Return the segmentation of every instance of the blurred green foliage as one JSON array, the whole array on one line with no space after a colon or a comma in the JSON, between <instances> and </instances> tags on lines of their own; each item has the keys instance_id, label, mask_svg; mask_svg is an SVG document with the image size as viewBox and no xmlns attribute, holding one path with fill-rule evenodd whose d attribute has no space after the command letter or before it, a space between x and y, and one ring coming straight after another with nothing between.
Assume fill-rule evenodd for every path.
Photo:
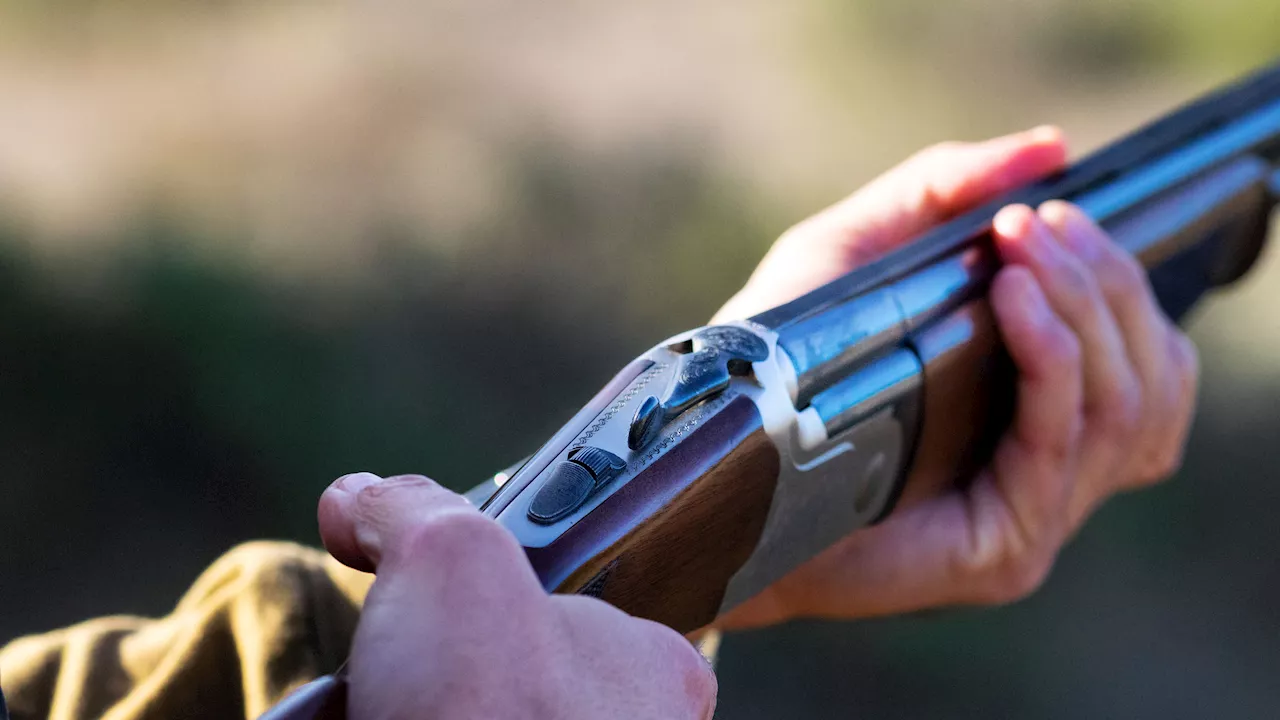
<instances>
[{"instance_id":1,"label":"blurred green foliage","mask_svg":"<svg viewBox=\"0 0 1280 720\"><path fill-rule=\"evenodd\" d=\"M1114 79L1136 71L1168 71L1172 67L1219 70L1264 62L1274 55L1280 35L1280 6L1263 0L1048 0L1036 3L1017 0L985 0L981 2L940 3L929 0L897 0L893 2L864 1L856 3L829 2L830 14L843 17L845 28L858 28L860 35L875 38L889 48L932 56L943 46L971 43L985 48L991 56L991 40L1007 41L1028 51L1023 59L1037 64L1043 73L1093 76L1099 80Z\"/></svg>"}]
</instances>

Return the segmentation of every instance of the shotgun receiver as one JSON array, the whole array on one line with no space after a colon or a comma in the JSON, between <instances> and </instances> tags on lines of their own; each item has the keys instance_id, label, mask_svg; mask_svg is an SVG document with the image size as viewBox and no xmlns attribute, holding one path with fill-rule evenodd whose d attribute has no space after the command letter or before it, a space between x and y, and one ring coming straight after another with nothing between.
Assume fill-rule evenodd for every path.
<instances>
[{"instance_id":1,"label":"shotgun receiver","mask_svg":"<svg viewBox=\"0 0 1280 720\"><path fill-rule=\"evenodd\" d=\"M998 264L990 236L992 216L1006 204L1065 199L1077 204L1145 265L1161 306L1176 321L1208 290L1236 281L1253 265L1265 241L1270 213L1280 194L1280 74L1280 63L1166 116L1056 175L964 214L891 253L785 305L744 320L683 332L652 348L627 366L531 458L468 494L483 512L516 535L547 591L589 594L685 633L702 627L851 532L876 522L898 506L939 493L966 480L984 460L1009 419L1014 378L984 296ZM321 695L342 686L330 677L288 699L268 717L315 717Z\"/></svg>"}]
</instances>

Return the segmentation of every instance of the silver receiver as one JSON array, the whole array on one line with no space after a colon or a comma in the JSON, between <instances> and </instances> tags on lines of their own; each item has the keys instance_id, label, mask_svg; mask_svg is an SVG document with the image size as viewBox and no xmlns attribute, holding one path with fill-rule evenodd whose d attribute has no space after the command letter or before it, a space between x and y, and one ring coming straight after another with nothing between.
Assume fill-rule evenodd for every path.
<instances>
[{"instance_id":1,"label":"silver receiver","mask_svg":"<svg viewBox=\"0 0 1280 720\"><path fill-rule=\"evenodd\" d=\"M721 613L746 600L853 531L874 523L892 508L912 457L922 411L924 367L911 335L968 301L988 278L993 265L982 252L966 250L941 261L921 273L884 286L866 296L832 305L776 332L750 319L691 330L660 342L637 360L644 366L593 419L543 462L528 488L512 494L495 516L529 549L548 548L736 397L750 398L779 457L779 470L769 510L755 548L730 579L720 607ZM543 583L552 589L568 578L568 569L547 572Z\"/></svg>"},{"instance_id":2,"label":"silver receiver","mask_svg":"<svg viewBox=\"0 0 1280 720\"><path fill-rule=\"evenodd\" d=\"M841 375L828 374L829 386L816 387L812 401L798 407L796 362L779 344L779 334L748 320L683 332L655 346L640 359L648 365L550 461L533 485L513 497L497 516L527 549L548 547L581 521L734 398L748 397L758 410L765 431L778 452L780 467L772 501L756 548L730 580L722 602L722 611L742 602L849 533L874 522L889 510L913 448L921 397L920 366L913 350L899 342L892 353L872 352L851 367L843 357ZM846 328L852 327L843 307L823 315ZM546 586L555 588L565 577L543 577Z\"/></svg>"}]
</instances>

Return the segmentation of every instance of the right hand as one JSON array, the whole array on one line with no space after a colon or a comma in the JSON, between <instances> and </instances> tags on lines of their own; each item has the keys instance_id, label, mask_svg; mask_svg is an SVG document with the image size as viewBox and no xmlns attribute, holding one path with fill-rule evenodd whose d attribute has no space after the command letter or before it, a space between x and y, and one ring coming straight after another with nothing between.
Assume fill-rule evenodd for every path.
<instances>
[{"instance_id":1,"label":"right hand","mask_svg":"<svg viewBox=\"0 0 1280 720\"><path fill-rule=\"evenodd\" d=\"M549 595L543 590L514 536L455 494L422 476L381 477L361 472L336 480L321 496L318 513L324 545L335 558L355 568L378 574L365 602L349 661L349 718L430 718L437 719L506 718L707 720L714 711L717 683L709 665L683 636L658 623L634 618L597 599L579 596Z\"/></svg>"}]
</instances>

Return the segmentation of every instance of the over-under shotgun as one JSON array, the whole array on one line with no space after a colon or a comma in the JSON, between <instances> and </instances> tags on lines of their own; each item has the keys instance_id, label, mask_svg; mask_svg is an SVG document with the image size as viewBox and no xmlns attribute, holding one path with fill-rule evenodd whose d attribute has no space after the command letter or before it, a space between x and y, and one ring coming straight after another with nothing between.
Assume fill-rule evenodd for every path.
<instances>
[{"instance_id":1,"label":"over-under shotgun","mask_svg":"<svg viewBox=\"0 0 1280 720\"><path fill-rule=\"evenodd\" d=\"M1280 193L1280 64L1180 109L1053 176L968 212L881 258L793 301L746 320L684 332L659 344L629 364L550 440L518 468L471 492L483 511L516 535L547 591L596 595L628 612L687 632L702 627L851 532L876 522L903 505L944 491L968 479L1008 420L1014 378L984 296L998 264L990 236L992 217L1004 205L1066 199L1080 206L1147 267L1158 301L1177 320L1208 290L1236 281L1253 265L1265 241L1270 213ZM291 697L267 716L304 718L342 710L342 680L327 677Z\"/></svg>"}]
</instances>

